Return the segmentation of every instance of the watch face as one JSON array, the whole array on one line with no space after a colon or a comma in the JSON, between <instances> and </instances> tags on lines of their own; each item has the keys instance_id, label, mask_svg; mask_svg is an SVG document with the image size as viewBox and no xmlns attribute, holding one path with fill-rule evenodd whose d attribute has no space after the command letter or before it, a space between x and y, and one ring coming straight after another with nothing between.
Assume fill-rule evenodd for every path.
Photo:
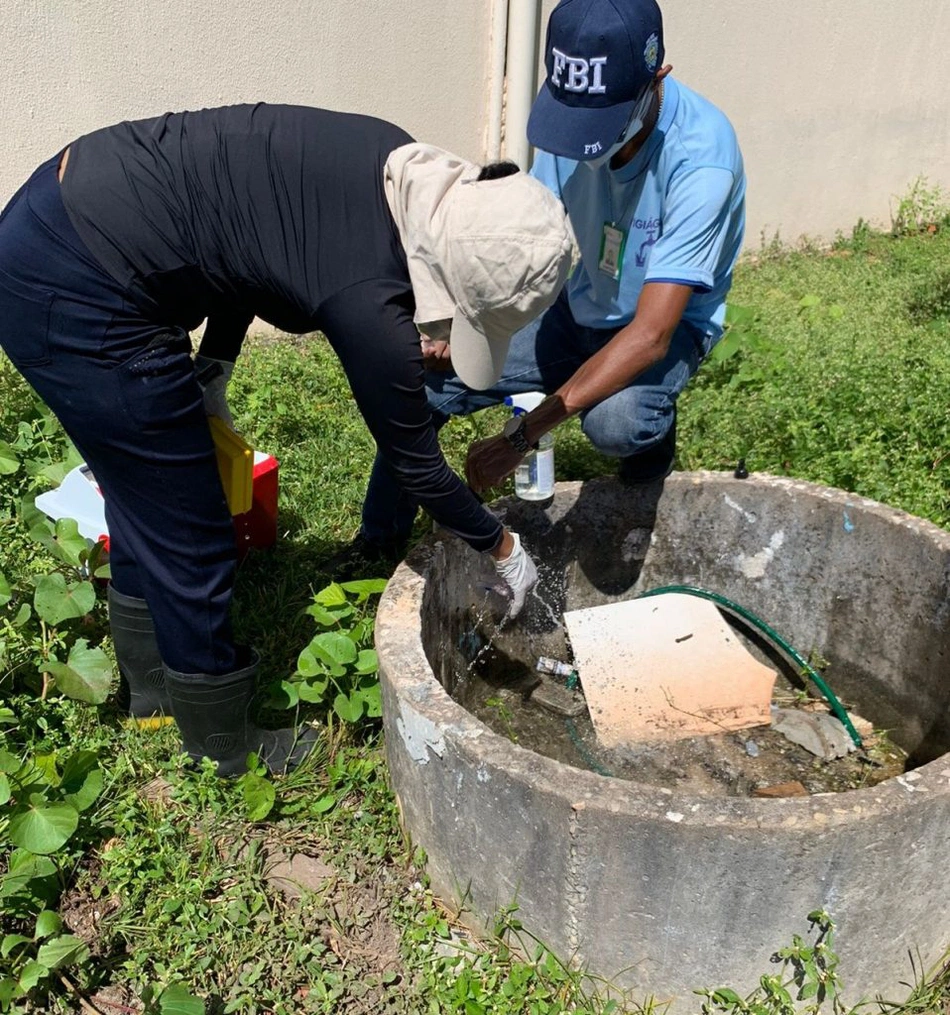
<instances>
[{"instance_id":1,"label":"watch face","mask_svg":"<svg viewBox=\"0 0 950 1015\"><path fill-rule=\"evenodd\" d=\"M502 433L515 450L523 454L529 450L529 446L525 435L526 421L523 415L519 415L510 418L505 422Z\"/></svg>"}]
</instances>

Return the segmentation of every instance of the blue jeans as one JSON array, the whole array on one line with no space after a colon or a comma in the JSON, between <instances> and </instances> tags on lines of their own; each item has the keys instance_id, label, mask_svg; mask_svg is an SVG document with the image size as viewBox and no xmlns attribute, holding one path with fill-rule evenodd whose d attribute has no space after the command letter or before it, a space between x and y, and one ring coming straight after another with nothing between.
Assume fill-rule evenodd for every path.
<instances>
[{"instance_id":1,"label":"blue jeans","mask_svg":"<svg viewBox=\"0 0 950 1015\"><path fill-rule=\"evenodd\" d=\"M495 386L482 392L469 389L452 373L427 373L427 394L435 427L440 428L452 415L466 415L503 401L506 396L532 391L553 392L572 376L580 366L609 341L619 329L596 329L576 324L570 310L565 290L552 307L513 337L502 377ZM716 340L683 321L673 334L666 357L637 377L630 385L579 414L583 432L599 452L607 456L623 458L649 451L667 435L674 421L676 400ZM410 535L418 504L403 493L378 456L371 473L362 511L362 532L370 540L385 542L404 540Z\"/></svg>"}]
</instances>

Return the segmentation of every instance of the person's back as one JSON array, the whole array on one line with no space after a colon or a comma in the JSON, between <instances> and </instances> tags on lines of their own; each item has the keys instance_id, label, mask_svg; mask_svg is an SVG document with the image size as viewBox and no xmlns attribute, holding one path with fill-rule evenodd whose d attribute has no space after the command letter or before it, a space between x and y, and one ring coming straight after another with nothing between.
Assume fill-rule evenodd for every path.
<instances>
[{"instance_id":1,"label":"person's back","mask_svg":"<svg viewBox=\"0 0 950 1015\"><path fill-rule=\"evenodd\" d=\"M192 329L218 305L239 306L288 332L315 330L314 314L323 300L349 285L376 277L406 277L404 257L383 190L383 166L393 150L413 140L405 131L381 119L306 107L258 104L173 113L141 121L128 121L85 135L70 146L68 169L63 178L62 194L68 213L87 246L113 277L139 295L149 310L170 322ZM345 234L361 239L360 243L339 243Z\"/></svg>"}]
</instances>

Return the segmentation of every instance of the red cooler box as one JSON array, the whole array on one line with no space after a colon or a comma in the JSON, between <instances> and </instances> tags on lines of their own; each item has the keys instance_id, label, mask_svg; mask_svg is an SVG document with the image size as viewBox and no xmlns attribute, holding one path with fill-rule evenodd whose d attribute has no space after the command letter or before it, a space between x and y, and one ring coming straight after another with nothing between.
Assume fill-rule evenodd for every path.
<instances>
[{"instance_id":1,"label":"red cooler box","mask_svg":"<svg viewBox=\"0 0 950 1015\"><path fill-rule=\"evenodd\" d=\"M249 549L270 547L275 544L277 537L278 480L279 464L275 457L255 451L253 471L252 505L249 511L233 516L239 558L243 557Z\"/></svg>"},{"instance_id":2,"label":"red cooler box","mask_svg":"<svg viewBox=\"0 0 950 1015\"><path fill-rule=\"evenodd\" d=\"M60 486L35 498L36 506L54 520L71 517L77 521L80 533L93 541L104 540L108 547L108 534L105 520L103 498L93 475L86 465L82 464L71 470L66 476ZM239 559L243 558L250 548L265 548L273 546L277 539L278 461L273 456L254 451L251 508L233 517Z\"/></svg>"}]
</instances>

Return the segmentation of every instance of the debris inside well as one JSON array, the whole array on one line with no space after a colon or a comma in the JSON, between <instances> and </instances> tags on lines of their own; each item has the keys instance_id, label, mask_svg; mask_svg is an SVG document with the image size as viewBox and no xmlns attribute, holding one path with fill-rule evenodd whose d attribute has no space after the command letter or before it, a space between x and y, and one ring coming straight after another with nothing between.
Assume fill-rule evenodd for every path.
<instances>
[{"instance_id":1,"label":"debris inside well","mask_svg":"<svg viewBox=\"0 0 950 1015\"><path fill-rule=\"evenodd\" d=\"M827 701L786 666L770 672L764 710L760 701L745 716L760 716L762 720L727 726L694 721L710 717L700 707L667 691L665 700L672 703L675 722L682 712L694 714L684 734L655 736L655 731L626 729L623 736L605 736L593 710L603 706L605 686L621 702L635 684L618 679L619 664L614 666L614 677L591 694L581 666L568 648L565 659L539 658L534 668L508 656L488 639L476 636L472 643L480 646L457 681L454 694L463 705L495 731L529 749L573 766L620 778L696 795L725 796L791 797L852 790L876 784L906 771L907 755L886 730L876 729L846 702L838 702L860 744L832 712ZM761 675L746 686L761 696ZM610 659L612 642L601 643L602 657ZM732 642L744 644L744 638L730 627ZM585 650L591 655L595 639Z\"/></svg>"}]
</instances>

